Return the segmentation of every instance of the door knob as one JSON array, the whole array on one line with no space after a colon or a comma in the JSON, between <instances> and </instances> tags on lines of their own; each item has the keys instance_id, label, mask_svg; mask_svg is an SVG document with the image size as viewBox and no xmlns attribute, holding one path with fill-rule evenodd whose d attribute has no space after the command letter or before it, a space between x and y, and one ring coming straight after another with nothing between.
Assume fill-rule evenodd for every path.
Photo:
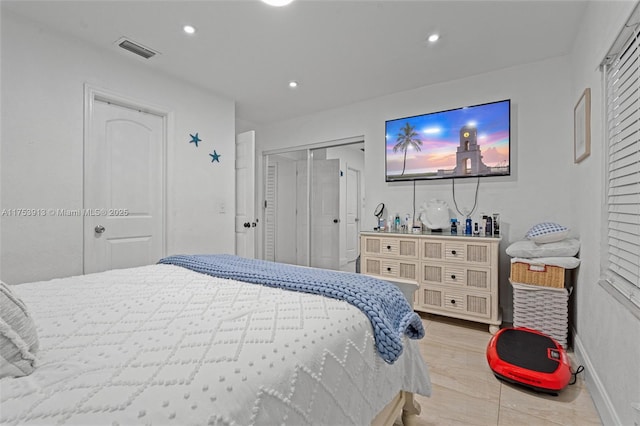
<instances>
[{"instance_id":1,"label":"door knob","mask_svg":"<svg viewBox=\"0 0 640 426\"><path fill-rule=\"evenodd\" d=\"M106 228L105 227L101 225L97 225L94 229L95 233L96 233L100 234L105 232Z\"/></svg>"},{"instance_id":2,"label":"door knob","mask_svg":"<svg viewBox=\"0 0 640 426\"><path fill-rule=\"evenodd\" d=\"M248 222L246 222L242 225L246 228L250 228L251 226L252 225Z\"/></svg>"},{"instance_id":3,"label":"door knob","mask_svg":"<svg viewBox=\"0 0 640 426\"><path fill-rule=\"evenodd\" d=\"M339 223L340 220L338 219L333 219L333 223Z\"/></svg>"}]
</instances>

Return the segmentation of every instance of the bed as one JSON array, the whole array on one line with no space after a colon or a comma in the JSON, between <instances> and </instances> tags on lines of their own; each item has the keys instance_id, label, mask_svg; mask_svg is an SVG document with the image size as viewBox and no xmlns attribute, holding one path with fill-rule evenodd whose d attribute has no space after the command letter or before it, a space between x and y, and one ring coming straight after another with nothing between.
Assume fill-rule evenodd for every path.
<instances>
[{"instance_id":1,"label":"bed","mask_svg":"<svg viewBox=\"0 0 640 426\"><path fill-rule=\"evenodd\" d=\"M0 378L0 423L8 425L147 425L337 425L392 424L401 409L406 424L420 411L412 399L413 393L430 396L431 388L427 367L419 352L417 340L401 335L401 349L394 360L380 355L379 325L369 319L377 314L332 297L213 276L170 263L138 267L14 286L10 290L24 302L36 326L39 346L34 370L25 376Z\"/></svg>"}]
</instances>

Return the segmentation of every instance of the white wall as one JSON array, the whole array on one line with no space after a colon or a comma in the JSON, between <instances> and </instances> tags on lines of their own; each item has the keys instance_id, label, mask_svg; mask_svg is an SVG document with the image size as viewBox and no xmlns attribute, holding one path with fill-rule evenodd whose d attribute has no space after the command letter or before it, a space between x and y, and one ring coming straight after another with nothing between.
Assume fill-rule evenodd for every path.
<instances>
[{"instance_id":1,"label":"white wall","mask_svg":"<svg viewBox=\"0 0 640 426\"><path fill-rule=\"evenodd\" d=\"M605 424L633 425L635 421L640 421L640 413L634 413L631 403L640 403L640 321L598 284L601 273L600 268L601 244L605 235L600 231L603 218L604 188L605 143L604 139L602 75L598 67L633 9L634 2L591 2L587 10L571 56L571 99L574 105L585 88L591 88L591 155L579 164L571 167L568 177L571 190L568 195L576 215L572 226L582 235L581 257L583 261L578 273L576 291L578 310L576 352L587 366L586 373L590 391Z\"/></svg>"},{"instance_id":2,"label":"white wall","mask_svg":"<svg viewBox=\"0 0 640 426\"><path fill-rule=\"evenodd\" d=\"M168 136L168 254L178 253L233 252L235 189L222 183L234 175L235 119L234 102L154 72L152 63L148 66L126 51L119 54L99 49L49 31L3 10L2 16L1 75L2 92L1 169L1 208L52 208L79 209L83 207L83 87L86 83L170 110L173 115L173 133ZM12 284L82 273L82 217L14 217L2 216L1 226L0 278ZM198 149L189 143L189 134L197 132L202 140ZM209 155L214 149L222 155L220 163L211 163ZM221 202L226 206L226 214L218 214Z\"/></svg>"},{"instance_id":3,"label":"white wall","mask_svg":"<svg viewBox=\"0 0 640 426\"><path fill-rule=\"evenodd\" d=\"M403 214L413 210L413 183L385 183L384 171L385 120L510 98L512 103L512 176L503 178L486 178L481 180L477 212L497 212L501 214L501 230L503 237L501 252L500 296L505 320L511 321L511 290L508 283L509 261L503 250L512 242L521 239L529 227L541 221L550 220L573 227L575 217L568 195L571 189L567 182L573 159L572 136L572 121L573 103L568 59L562 57L405 92L258 128L257 151L259 156L262 151L365 135L365 168L363 176L367 189L362 229L373 229L377 222L372 213L379 202L384 202L390 212ZM416 187L416 216L422 203L435 197L444 200L454 209L450 179L439 182L417 182ZM456 199L460 209L471 208L474 200L475 179L458 179L456 183Z\"/></svg>"}]
</instances>

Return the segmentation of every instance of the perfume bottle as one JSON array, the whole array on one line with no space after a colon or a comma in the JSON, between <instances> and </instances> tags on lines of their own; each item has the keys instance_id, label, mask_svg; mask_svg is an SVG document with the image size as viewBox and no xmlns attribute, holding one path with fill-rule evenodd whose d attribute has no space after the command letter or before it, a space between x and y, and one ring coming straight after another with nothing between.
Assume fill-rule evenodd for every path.
<instances>
[{"instance_id":1,"label":"perfume bottle","mask_svg":"<svg viewBox=\"0 0 640 426\"><path fill-rule=\"evenodd\" d=\"M465 234L467 235L471 235L472 233L472 222L471 218L467 218L465 222Z\"/></svg>"},{"instance_id":2,"label":"perfume bottle","mask_svg":"<svg viewBox=\"0 0 640 426\"><path fill-rule=\"evenodd\" d=\"M454 218L452 219L451 220L451 234L453 235L457 235L457 220L458 219Z\"/></svg>"}]
</instances>

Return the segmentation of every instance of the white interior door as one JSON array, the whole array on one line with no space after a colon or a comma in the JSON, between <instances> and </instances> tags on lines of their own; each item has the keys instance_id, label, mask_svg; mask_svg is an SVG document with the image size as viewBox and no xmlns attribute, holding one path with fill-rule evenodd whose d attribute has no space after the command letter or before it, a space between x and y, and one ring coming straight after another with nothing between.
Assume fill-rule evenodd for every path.
<instances>
[{"instance_id":1,"label":"white interior door","mask_svg":"<svg viewBox=\"0 0 640 426\"><path fill-rule=\"evenodd\" d=\"M282 158L278 165L278 169L276 192L276 216L275 227L276 231L275 242L275 261L290 264L295 264L297 259L296 234L295 223L296 225L296 207L297 203L296 184L297 167L296 160L286 158Z\"/></svg>"},{"instance_id":2,"label":"white interior door","mask_svg":"<svg viewBox=\"0 0 640 426\"><path fill-rule=\"evenodd\" d=\"M311 227L312 231L311 242L311 266L329 269L339 269L339 182L339 159L314 160L312 164L311 205Z\"/></svg>"},{"instance_id":3,"label":"white interior door","mask_svg":"<svg viewBox=\"0 0 640 426\"><path fill-rule=\"evenodd\" d=\"M264 260L275 261L276 245L276 236L277 194L277 189L278 163L273 164L267 163L266 168L265 194L264 215Z\"/></svg>"},{"instance_id":4,"label":"white interior door","mask_svg":"<svg viewBox=\"0 0 640 426\"><path fill-rule=\"evenodd\" d=\"M249 258L255 258L255 234L258 223L255 212L255 131L249 131L237 135L236 142L236 161L235 168L236 186L235 247L236 255Z\"/></svg>"},{"instance_id":5,"label":"white interior door","mask_svg":"<svg viewBox=\"0 0 640 426\"><path fill-rule=\"evenodd\" d=\"M347 166L346 195L346 221L345 228L346 236L345 240L346 248L346 258L347 262L351 262L355 261L358 255L358 249L360 225L360 218L359 218L361 194L360 193L360 171L354 168Z\"/></svg>"},{"instance_id":6,"label":"white interior door","mask_svg":"<svg viewBox=\"0 0 640 426\"><path fill-rule=\"evenodd\" d=\"M164 149L165 133L164 118L158 115L102 101L95 99L89 117L89 129L85 143L84 186L84 273L152 264L158 261L164 254L164 223L163 219L164 205Z\"/></svg>"},{"instance_id":7,"label":"white interior door","mask_svg":"<svg viewBox=\"0 0 640 426\"><path fill-rule=\"evenodd\" d=\"M295 234L296 264L301 265L309 265L308 250L309 233L308 226L308 196L307 198L308 175L307 171L308 167L307 160L298 160L296 164L296 219Z\"/></svg>"}]
</instances>

